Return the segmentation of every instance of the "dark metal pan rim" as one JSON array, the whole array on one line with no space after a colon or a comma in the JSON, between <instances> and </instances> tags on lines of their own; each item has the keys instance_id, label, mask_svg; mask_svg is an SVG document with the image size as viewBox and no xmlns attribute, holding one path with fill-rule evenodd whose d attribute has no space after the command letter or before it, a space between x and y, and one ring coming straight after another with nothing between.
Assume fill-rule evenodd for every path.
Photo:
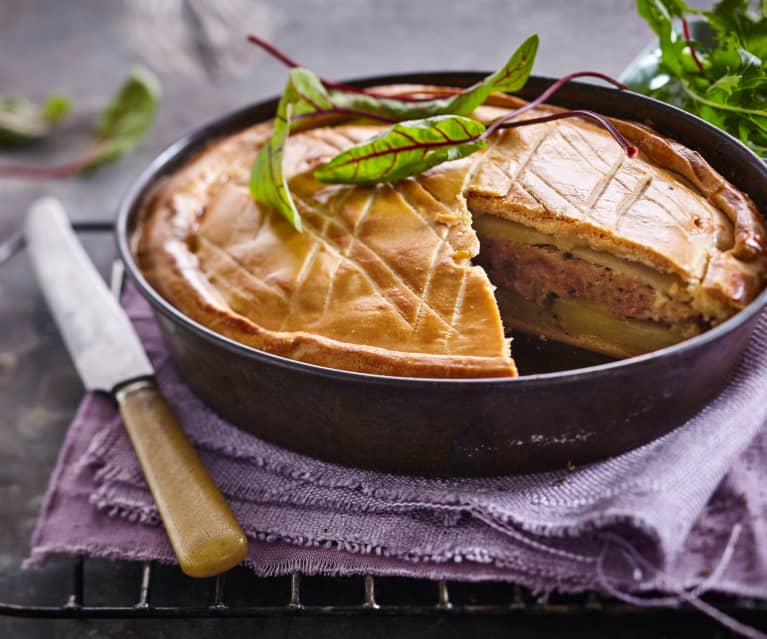
<instances>
[{"instance_id":1,"label":"dark metal pan rim","mask_svg":"<svg viewBox=\"0 0 767 639\"><path fill-rule=\"evenodd\" d=\"M125 193L119 204L116 228L118 250L131 280L145 298L160 312L174 321L182 323L204 339L229 351L272 365L290 369L296 372L351 382L361 381L379 385L416 387L443 384L455 386L455 390L478 386L560 384L588 378L598 379L617 370L640 369L660 359L686 352L715 341L738 326L747 322L767 305L767 289L763 291L749 305L721 324L699 335L668 347L630 358L578 369L510 377L468 378L425 378L381 375L336 369L290 359L251 347L221 335L190 318L167 301L147 282L134 260L129 244L129 228L132 217L144 194L165 170L212 142L237 130L232 125L244 119L256 109L272 104L276 107L277 97L253 104L217 117L178 139L161 151ZM486 76L487 72L457 71L407 73L354 79L344 83L359 86L404 83L440 83L440 79L453 79L458 75L470 81ZM639 94L590 84L569 83L612 94L617 98L650 102L674 113L676 117L692 119L724 141L735 144L761 162L756 154L722 130L679 108ZM549 83L555 80L538 76L530 76L533 81ZM767 166L764 172L767 180Z\"/></svg>"}]
</instances>

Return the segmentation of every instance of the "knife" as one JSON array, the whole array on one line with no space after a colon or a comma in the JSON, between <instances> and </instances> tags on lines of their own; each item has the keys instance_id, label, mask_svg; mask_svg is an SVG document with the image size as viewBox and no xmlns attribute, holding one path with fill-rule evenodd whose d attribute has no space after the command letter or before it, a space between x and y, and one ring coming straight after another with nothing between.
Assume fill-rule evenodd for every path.
<instances>
[{"instance_id":1,"label":"knife","mask_svg":"<svg viewBox=\"0 0 767 639\"><path fill-rule=\"evenodd\" d=\"M29 210L24 233L29 254L41 288L87 391L105 391L114 397L182 571L191 577L208 577L224 572L241 562L247 550L247 540L231 510L184 433L171 409L161 394L154 378L154 370L128 318L93 265L74 233L62 205L54 198L43 198L34 203Z\"/></svg>"}]
</instances>

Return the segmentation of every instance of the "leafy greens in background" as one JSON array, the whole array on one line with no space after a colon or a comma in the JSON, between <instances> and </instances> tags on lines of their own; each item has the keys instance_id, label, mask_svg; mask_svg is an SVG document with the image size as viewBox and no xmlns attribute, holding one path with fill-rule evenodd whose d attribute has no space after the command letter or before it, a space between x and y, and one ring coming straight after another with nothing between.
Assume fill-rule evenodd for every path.
<instances>
[{"instance_id":1,"label":"leafy greens in background","mask_svg":"<svg viewBox=\"0 0 767 639\"><path fill-rule=\"evenodd\" d=\"M70 100L59 92L48 96L39 106L23 98L11 96L0 96L0 145L5 146L17 145L36 140L45 136L68 115L70 108Z\"/></svg>"},{"instance_id":2,"label":"leafy greens in background","mask_svg":"<svg viewBox=\"0 0 767 639\"><path fill-rule=\"evenodd\" d=\"M118 90L101 116L94 132L94 140L88 149L74 160L57 166L0 165L0 177L44 178L59 178L90 171L100 166L117 160L137 146L152 126L156 115L160 94L159 80L149 70L138 68L133 70ZM69 101L62 96L55 95L48 98L40 109L34 109L37 118L50 126L61 119L69 110ZM23 101L26 120L33 120L30 103ZM0 144L3 140L3 118L0 110ZM14 130L18 137L20 128L17 124Z\"/></svg>"},{"instance_id":3,"label":"leafy greens in background","mask_svg":"<svg viewBox=\"0 0 767 639\"><path fill-rule=\"evenodd\" d=\"M767 0L763 0L754 8L749 0L721 0L709 11L693 10L681 0L637 0L638 12L658 36L661 54L657 76L643 80L632 88L684 108L734 135L763 157L767 157ZM696 30L701 35L699 40L692 40L687 23L688 15L706 22Z\"/></svg>"}]
</instances>

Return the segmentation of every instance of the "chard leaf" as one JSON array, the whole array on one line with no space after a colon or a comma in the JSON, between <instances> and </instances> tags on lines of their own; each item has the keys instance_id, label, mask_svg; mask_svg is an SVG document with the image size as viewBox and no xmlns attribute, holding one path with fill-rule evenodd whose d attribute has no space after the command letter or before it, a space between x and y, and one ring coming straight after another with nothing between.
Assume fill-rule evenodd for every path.
<instances>
[{"instance_id":1,"label":"chard leaf","mask_svg":"<svg viewBox=\"0 0 767 639\"><path fill-rule=\"evenodd\" d=\"M326 90L316 75L304 68L296 68L291 70L287 84L277 108L271 137L260 151L252 167L249 183L250 192L254 199L263 204L270 206L289 221L298 232L302 231L301 217L292 199L283 170L284 146L290 132L293 119L297 116L317 112L331 107Z\"/></svg>"},{"instance_id":2,"label":"chard leaf","mask_svg":"<svg viewBox=\"0 0 767 639\"><path fill-rule=\"evenodd\" d=\"M12 96L0 96L0 145L14 145L33 141L44 137L68 115L71 106L69 98L62 94L54 93L45 98L42 105L38 106L26 99Z\"/></svg>"},{"instance_id":3,"label":"chard leaf","mask_svg":"<svg viewBox=\"0 0 767 639\"><path fill-rule=\"evenodd\" d=\"M148 69L136 68L130 74L103 113L96 129L96 138L93 155L89 162L83 167L82 171L90 171L104 164L115 161L136 147L151 127L154 121L158 105L160 93L159 80Z\"/></svg>"},{"instance_id":4,"label":"chard leaf","mask_svg":"<svg viewBox=\"0 0 767 639\"><path fill-rule=\"evenodd\" d=\"M380 116L406 120L411 119L417 119L440 113L448 101L442 99L418 101L409 101L392 98L381 97L368 94L335 90L331 90L328 95L334 106L368 112Z\"/></svg>"},{"instance_id":5,"label":"chard leaf","mask_svg":"<svg viewBox=\"0 0 767 639\"><path fill-rule=\"evenodd\" d=\"M465 156L486 145L479 137L484 131L484 126L459 115L469 115L493 92L513 92L525 85L531 71L538 45L538 35L533 35L520 46L502 69L456 96L431 100L403 100L344 90L331 83L329 90L320 78L306 69L299 67L293 68L277 109L271 137L259 152L251 170L249 186L252 197L260 203L270 206L287 219L298 232L302 230L301 218L291 196L283 168L284 146L290 133L305 117L323 114L353 114L387 120L405 120L375 139L350 149L316 171L316 175L330 181L364 183L399 179L422 171L445 161ZM395 139L401 148L387 154L378 146L367 158L365 148L376 146L382 138L387 146ZM411 140L412 148L407 148L407 140ZM385 166L391 159L392 167Z\"/></svg>"},{"instance_id":6,"label":"chard leaf","mask_svg":"<svg viewBox=\"0 0 767 639\"><path fill-rule=\"evenodd\" d=\"M479 106L486 101L490 94L496 92L503 92L510 93L518 91L525 85L532 70L540 39L534 34L527 39L512 55L505 65L498 71L450 100L445 112L461 115L469 115Z\"/></svg>"},{"instance_id":7,"label":"chard leaf","mask_svg":"<svg viewBox=\"0 0 767 639\"><path fill-rule=\"evenodd\" d=\"M332 108L328 93L321 81L314 73L304 68L296 68L291 70L285 92L289 101L293 103L293 117Z\"/></svg>"},{"instance_id":8,"label":"chard leaf","mask_svg":"<svg viewBox=\"0 0 767 639\"><path fill-rule=\"evenodd\" d=\"M290 122L295 104L295 94L291 78L279 103L274 120L272 136L259 152L251 170L249 185L251 194L256 201L272 207L290 222L297 231L302 232L301 218L290 195L283 169L284 146L290 132Z\"/></svg>"},{"instance_id":9,"label":"chard leaf","mask_svg":"<svg viewBox=\"0 0 767 639\"><path fill-rule=\"evenodd\" d=\"M330 99L335 106L367 111L380 115L404 120L417 119L438 115L451 114L468 116L494 92L514 92L519 90L525 85L532 70L539 42L538 35L532 35L517 49L501 69L453 97L419 101L408 101L391 98L384 98L372 95L334 90L330 92Z\"/></svg>"},{"instance_id":10,"label":"chard leaf","mask_svg":"<svg viewBox=\"0 0 767 639\"><path fill-rule=\"evenodd\" d=\"M327 182L353 184L368 184L400 180L419 173L444 162L464 157L486 146L486 141L481 137L486 127L479 122L457 115L443 115L424 119L400 122L373 138L348 149L314 172L315 178Z\"/></svg>"}]
</instances>

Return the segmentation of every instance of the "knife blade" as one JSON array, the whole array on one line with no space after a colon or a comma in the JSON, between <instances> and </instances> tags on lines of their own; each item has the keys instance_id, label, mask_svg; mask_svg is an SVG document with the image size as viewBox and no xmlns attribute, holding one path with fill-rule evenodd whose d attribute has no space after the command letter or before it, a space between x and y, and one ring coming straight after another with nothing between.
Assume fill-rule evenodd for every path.
<instances>
[{"instance_id":1,"label":"knife blade","mask_svg":"<svg viewBox=\"0 0 767 639\"><path fill-rule=\"evenodd\" d=\"M110 292L77 239L61 204L53 198L43 198L32 205L27 217L24 234L35 273L73 361L87 389L110 392L117 401L120 412L180 566L185 573L194 577L207 577L229 570L243 559L247 550L247 540L232 512L160 392L153 377L153 368L129 319Z\"/></svg>"},{"instance_id":2,"label":"knife blade","mask_svg":"<svg viewBox=\"0 0 767 639\"><path fill-rule=\"evenodd\" d=\"M153 376L154 370L127 316L113 297L74 233L63 208L55 199L45 198L33 204L27 218L25 232L28 252L44 294L77 370L87 390L111 391L130 380Z\"/></svg>"}]
</instances>

